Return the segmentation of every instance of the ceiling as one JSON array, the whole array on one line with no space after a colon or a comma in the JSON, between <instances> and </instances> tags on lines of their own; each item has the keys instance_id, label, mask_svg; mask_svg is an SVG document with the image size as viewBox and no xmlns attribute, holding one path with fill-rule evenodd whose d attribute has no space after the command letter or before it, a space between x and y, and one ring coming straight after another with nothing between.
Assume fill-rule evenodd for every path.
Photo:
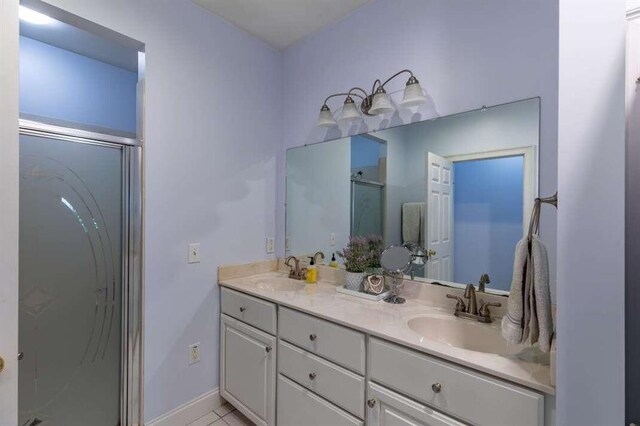
<instances>
[{"instance_id":1,"label":"ceiling","mask_svg":"<svg viewBox=\"0 0 640 426\"><path fill-rule=\"evenodd\" d=\"M329 25L337 22L371 0L192 0L196 3L251 34L263 40L278 50L282 50Z\"/></svg>"}]
</instances>

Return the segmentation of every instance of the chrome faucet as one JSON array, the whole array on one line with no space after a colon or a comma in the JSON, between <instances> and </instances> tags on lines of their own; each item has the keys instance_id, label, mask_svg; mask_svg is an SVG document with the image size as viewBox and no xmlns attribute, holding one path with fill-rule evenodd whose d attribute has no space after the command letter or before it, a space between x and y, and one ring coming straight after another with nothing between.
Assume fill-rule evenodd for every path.
<instances>
[{"instance_id":1,"label":"chrome faucet","mask_svg":"<svg viewBox=\"0 0 640 426\"><path fill-rule=\"evenodd\" d=\"M294 256L289 256L285 261L285 265L290 268L289 274L289 278L300 280L304 280L306 277L306 268L300 268L300 261ZM294 261L294 265L289 264L292 259Z\"/></svg>"},{"instance_id":2,"label":"chrome faucet","mask_svg":"<svg viewBox=\"0 0 640 426\"><path fill-rule=\"evenodd\" d=\"M481 275L479 282L478 292L485 292L486 284L489 284L491 281L489 275L486 273L485 273Z\"/></svg>"},{"instance_id":3,"label":"chrome faucet","mask_svg":"<svg viewBox=\"0 0 640 426\"><path fill-rule=\"evenodd\" d=\"M456 299L457 302L454 314L455 316L463 318L470 319L485 323L491 323L492 321L491 315L489 307L500 307L502 303L492 302L483 302L481 301L479 310L478 307L476 295L476 290L473 284L468 284L464 293L464 299L468 299L468 304L465 303L462 297L456 295L448 294L446 296L447 298Z\"/></svg>"}]
</instances>

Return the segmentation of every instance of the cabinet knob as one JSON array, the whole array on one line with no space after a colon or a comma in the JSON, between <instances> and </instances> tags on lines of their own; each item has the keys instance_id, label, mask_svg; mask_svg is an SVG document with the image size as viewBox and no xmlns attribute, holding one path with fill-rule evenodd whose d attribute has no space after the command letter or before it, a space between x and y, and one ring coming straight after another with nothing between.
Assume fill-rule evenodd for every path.
<instances>
[{"instance_id":1,"label":"cabinet knob","mask_svg":"<svg viewBox=\"0 0 640 426\"><path fill-rule=\"evenodd\" d=\"M313 372L309 374L309 378L310 380L314 380L316 378L316 374L317 373Z\"/></svg>"},{"instance_id":2,"label":"cabinet knob","mask_svg":"<svg viewBox=\"0 0 640 426\"><path fill-rule=\"evenodd\" d=\"M432 389L434 393L440 393L442 389L442 385L439 383L435 383L432 385Z\"/></svg>"},{"instance_id":3,"label":"cabinet knob","mask_svg":"<svg viewBox=\"0 0 640 426\"><path fill-rule=\"evenodd\" d=\"M367 405L371 408L373 408L374 407L376 403L376 399L374 398L372 398L367 401Z\"/></svg>"},{"instance_id":4,"label":"cabinet knob","mask_svg":"<svg viewBox=\"0 0 640 426\"><path fill-rule=\"evenodd\" d=\"M240 307L239 309L241 313L245 312L246 311L246 307Z\"/></svg>"},{"instance_id":5,"label":"cabinet knob","mask_svg":"<svg viewBox=\"0 0 640 426\"><path fill-rule=\"evenodd\" d=\"M266 352L268 353L272 351L272 347L270 346L266 346L265 349Z\"/></svg>"},{"instance_id":6,"label":"cabinet knob","mask_svg":"<svg viewBox=\"0 0 640 426\"><path fill-rule=\"evenodd\" d=\"M311 334L309 337L309 338L311 341L315 341L317 339L317 335L314 333L315 334Z\"/></svg>"}]
</instances>

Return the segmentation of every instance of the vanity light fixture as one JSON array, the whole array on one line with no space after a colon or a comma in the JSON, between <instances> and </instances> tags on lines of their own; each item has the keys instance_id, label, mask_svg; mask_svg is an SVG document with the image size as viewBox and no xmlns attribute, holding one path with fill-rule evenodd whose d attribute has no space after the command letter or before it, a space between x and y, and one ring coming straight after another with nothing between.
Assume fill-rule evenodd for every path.
<instances>
[{"instance_id":1,"label":"vanity light fixture","mask_svg":"<svg viewBox=\"0 0 640 426\"><path fill-rule=\"evenodd\" d=\"M367 116L373 116L393 112L396 108L391 98L386 92L385 87L392 79L404 73L410 74L405 87L403 99L400 105L404 107L410 107L419 105L425 102L426 98L418 80L414 75L412 71L405 69L395 74L382 83L380 79L375 80L370 94L360 87L355 87L347 92L334 94L327 97L322 106L317 124L318 127L334 127L338 125L327 103L331 98L346 96L340 118L341 121L356 121L362 118L358 110L354 97L360 99L360 111Z\"/></svg>"},{"instance_id":2,"label":"vanity light fixture","mask_svg":"<svg viewBox=\"0 0 640 426\"><path fill-rule=\"evenodd\" d=\"M51 23L52 19L48 16L34 10L28 8L24 6L19 6L19 18L24 21L32 24L39 25L46 25Z\"/></svg>"}]
</instances>

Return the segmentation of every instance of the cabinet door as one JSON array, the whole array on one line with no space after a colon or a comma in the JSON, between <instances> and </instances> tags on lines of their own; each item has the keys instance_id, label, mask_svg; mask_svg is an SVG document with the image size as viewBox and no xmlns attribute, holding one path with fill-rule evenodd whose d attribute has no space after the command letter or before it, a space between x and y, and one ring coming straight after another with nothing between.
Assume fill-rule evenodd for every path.
<instances>
[{"instance_id":1,"label":"cabinet door","mask_svg":"<svg viewBox=\"0 0 640 426\"><path fill-rule=\"evenodd\" d=\"M227 400L250 419L258 425L275 425L275 393L276 357L276 338L225 315L221 315L221 396Z\"/></svg>"},{"instance_id":2,"label":"cabinet door","mask_svg":"<svg viewBox=\"0 0 640 426\"><path fill-rule=\"evenodd\" d=\"M368 387L367 414L367 425L372 426L463 426L464 424L454 419L423 405L402 396L377 384L369 382Z\"/></svg>"}]
</instances>

